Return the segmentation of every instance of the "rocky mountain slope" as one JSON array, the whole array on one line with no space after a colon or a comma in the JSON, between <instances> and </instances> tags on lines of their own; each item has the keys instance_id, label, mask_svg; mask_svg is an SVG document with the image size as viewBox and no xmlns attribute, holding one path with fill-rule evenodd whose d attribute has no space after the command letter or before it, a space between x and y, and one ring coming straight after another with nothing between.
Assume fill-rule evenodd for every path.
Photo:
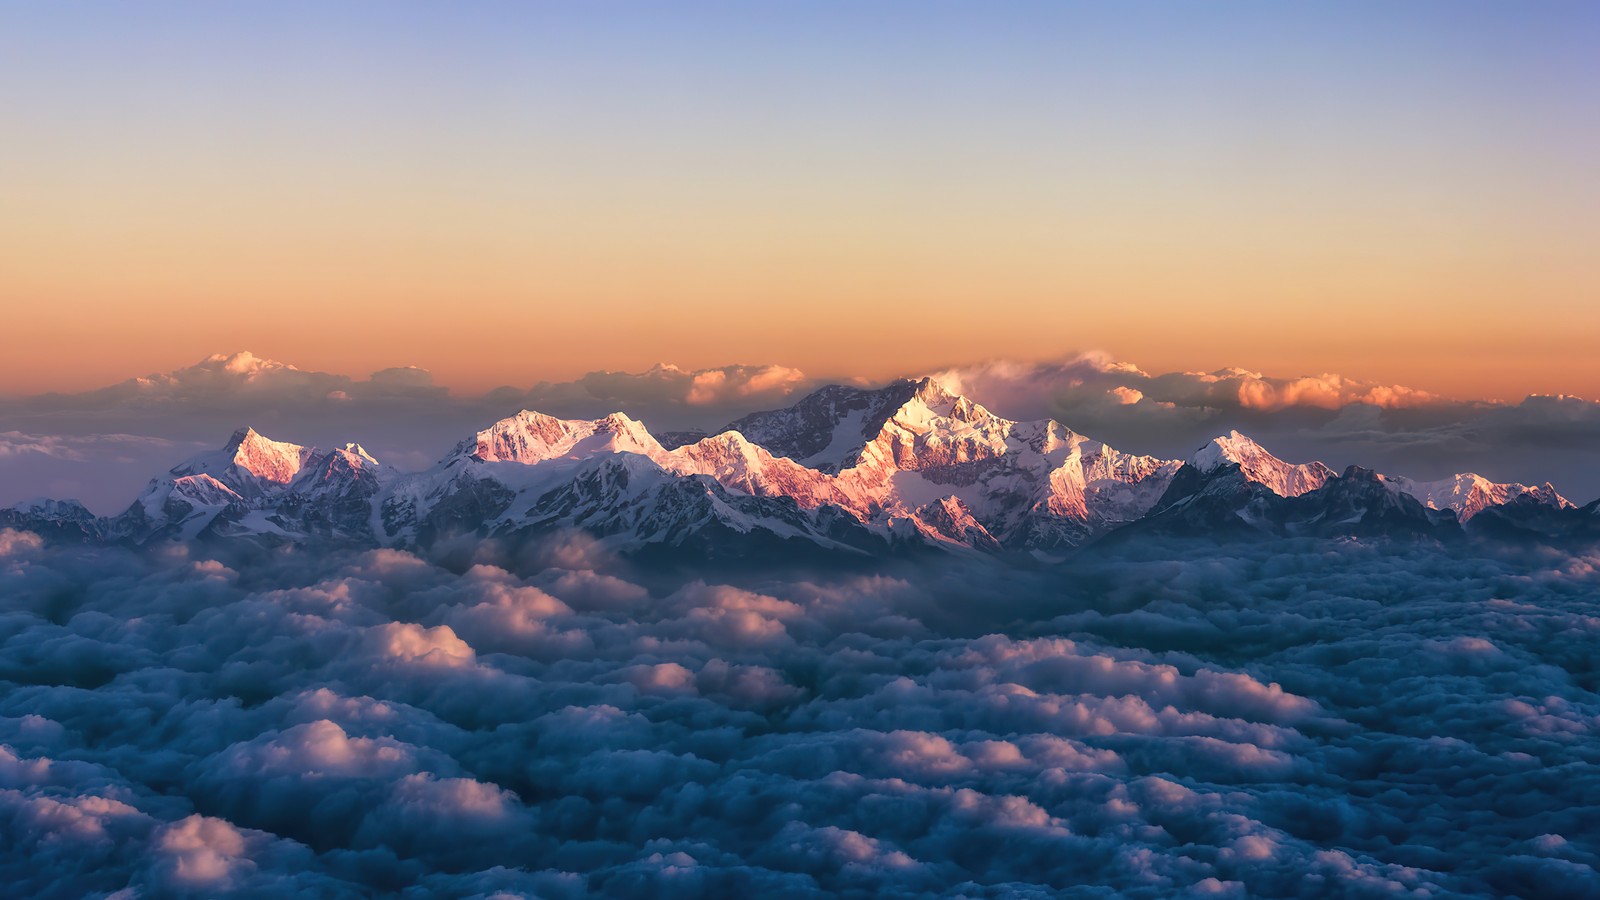
<instances>
[{"instance_id":1,"label":"rocky mountain slope","mask_svg":"<svg viewBox=\"0 0 1600 900\"><path fill-rule=\"evenodd\" d=\"M382 465L356 443L325 452L240 429L221 449L192 457L158 478L122 514L99 520L71 501L37 501L0 512L0 526L24 527L65 539L148 543L166 540L233 539L269 543L332 541L413 548L461 537L516 539L563 531L584 531L622 554L677 552L732 558L804 551L861 556L921 548L1054 557L1112 533L1452 536L1481 515L1484 533L1583 535L1590 519L1548 485L1497 484L1471 473L1429 483L1352 468L1338 474L1319 462L1288 464L1237 430L1217 438L1183 461L1123 452L1052 421L1012 422L926 378L870 390L847 386L823 387L790 407L749 415L710 435L674 434L660 441L642 422L619 413L592 420L561 419L525 409L468 437L427 471L403 473Z\"/></svg>"}]
</instances>

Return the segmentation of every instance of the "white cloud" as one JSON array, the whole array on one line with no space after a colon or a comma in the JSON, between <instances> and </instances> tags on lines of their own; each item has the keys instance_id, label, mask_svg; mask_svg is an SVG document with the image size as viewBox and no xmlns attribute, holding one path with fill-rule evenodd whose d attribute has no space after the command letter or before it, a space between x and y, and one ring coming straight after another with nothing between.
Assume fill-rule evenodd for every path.
<instances>
[{"instance_id":1,"label":"white cloud","mask_svg":"<svg viewBox=\"0 0 1600 900\"><path fill-rule=\"evenodd\" d=\"M34 546L0 573L0 880L27 895L224 893L358 895L412 885L421 894L580 896L989 893L1050 895L1085 886L1112 895L1268 896L1325 893L1585 895L1600 885L1592 820L1600 776L1590 751L1600 720L1591 646L1600 628L1600 569L1587 557L1487 559L1440 549L1284 544L1224 548L1179 544L1087 556L1058 571L1008 572L975 563L890 567L872 578L827 574L732 584L623 578L620 571L445 569L404 553L298 553L239 559Z\"/></svg>"}]
</instances>

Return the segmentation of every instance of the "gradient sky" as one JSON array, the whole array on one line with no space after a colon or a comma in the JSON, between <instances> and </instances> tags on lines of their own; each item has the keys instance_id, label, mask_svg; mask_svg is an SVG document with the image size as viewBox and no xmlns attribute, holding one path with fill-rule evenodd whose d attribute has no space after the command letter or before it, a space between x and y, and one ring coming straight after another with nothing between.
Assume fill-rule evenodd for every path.
<instances>
[{"instance_id":1,"label":"gradient sky","mask_svg":"<svg viewBox=\"0 0 1600 900\"><path fill-rule=\"evenodd\" d=\"M1600 393L1600 3L1338 2L1334 3L428 3L0 2L0 392L87 388L243 347L308 368L359 374L390 365L421 364L459 391L670 361L686 366L778 362L816 373L881 377L991 356L1037 358L1097 347L1155 370L1239 365L1286 375L1332 371L1460 395L1516 398L1529 391Z\"/></svg>"}]
</instances>

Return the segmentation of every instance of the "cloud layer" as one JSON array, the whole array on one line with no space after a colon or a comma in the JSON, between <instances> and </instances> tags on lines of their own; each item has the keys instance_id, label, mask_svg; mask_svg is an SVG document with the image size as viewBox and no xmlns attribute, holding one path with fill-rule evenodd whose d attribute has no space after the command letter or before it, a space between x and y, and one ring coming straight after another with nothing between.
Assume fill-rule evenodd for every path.
<instances>
[{"instance_id":1,"label":"cloud layer","mask_svg":"<svg viewBox=\"0 0 1600 900\"><path fill-rule=\"evenodd\" d=\"M1593 819L1600 810L1600 675L1590 651L1600 629L1600 560L1557 556L1537 561L1451 558L1440 551L1280 544L1219 556L1215 547L1148 546L1055 575L968 567L777 583L663 583L592 565L568 543L546 557L564 564L521 577L482 560L460 573L398 551L221 561L172 547L150 557L54 548L23 532L0 533L0 823L0 879L31 895L281 893L489 896L642 896L870 894L1237 896L1505 894L1582 897L1600 890Z\"/></svg>"}]
</instances>

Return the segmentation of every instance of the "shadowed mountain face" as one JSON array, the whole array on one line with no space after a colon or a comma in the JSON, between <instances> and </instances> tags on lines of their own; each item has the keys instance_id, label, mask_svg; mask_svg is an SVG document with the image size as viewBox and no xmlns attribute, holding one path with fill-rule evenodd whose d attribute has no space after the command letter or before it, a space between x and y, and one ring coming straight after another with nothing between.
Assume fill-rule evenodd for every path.
<instances>
[{"instance_id":1,"label":"shadowed mountain face","mask_svg":"<svg viewBox=\"0 0 1600 900\"><path fill-rule=\"evenodd\" d=\"M4 522L61 538L144 544L165 540L229 540L275 545L331 540L355 546L420 547L465 536L517 541L569 530L589 534L617 553L660 556L663 547L693 557L758 560L788 554L859 557L931 550L1049 560L1108 536L1125 541L1142 533L1217 537L1342 536L1451 540L1464 533L1586 541L1594 529L1551 485L1496 484L1469 473L1430 483L1386 476L1352 466L1339 475L1320 463L1288 464L1237 430L1205 444L1186 461L1126 453L1049 420L1013 422L924 378L872 390L836 385L822 388L785 408L745 416L710 435L675 434L661 442L641 422L619 412L598 420L569 420L525 410L471 435L430 469L407 473L382 465L356 443L329 451L269 439L245 427L219 450L194 456L153 481L126 512L100 519L67 502L39 501L3 511Z\"/></svg>"},{"instance_id":2,"label":"shadowed mountain face","mask_svg":"<svg viewBox=\"0 0 1600 900\"><path fill-rule=\"evenodd\" d=\"M1118 540L1131 540L1144 533L1193 537L1293 537L1297 536L1451 540L1463 536L1455 510L1427 507L1417 498L1396 490L1376 473L1353 466L1340 475L1326 477L1316 489L1285 496L1252 479L1239 464L1225 464L1205 474L1187 465L1173 481L1170 490L1147 516L1110 536ZM1554 506L1535 500L1542 508L1554 510Z\"/></svg>"},{"instance_id":3,"label":"shadowed mountain face","mask_svg":"<svg viewBox=\"0 0 1600 900\"><path fill-rule=\"evenodd\" d=\"M754 413L733 421L724 430L737 431L779 456L784 456L823 472L836 473L858 459L861 452L891 418L919 393L936 403L940 400L940 391L929 382L906 381L877 391L842 385L827 386L809 395L793 406L785 409Z\"/></svg>"}]
</instances>

